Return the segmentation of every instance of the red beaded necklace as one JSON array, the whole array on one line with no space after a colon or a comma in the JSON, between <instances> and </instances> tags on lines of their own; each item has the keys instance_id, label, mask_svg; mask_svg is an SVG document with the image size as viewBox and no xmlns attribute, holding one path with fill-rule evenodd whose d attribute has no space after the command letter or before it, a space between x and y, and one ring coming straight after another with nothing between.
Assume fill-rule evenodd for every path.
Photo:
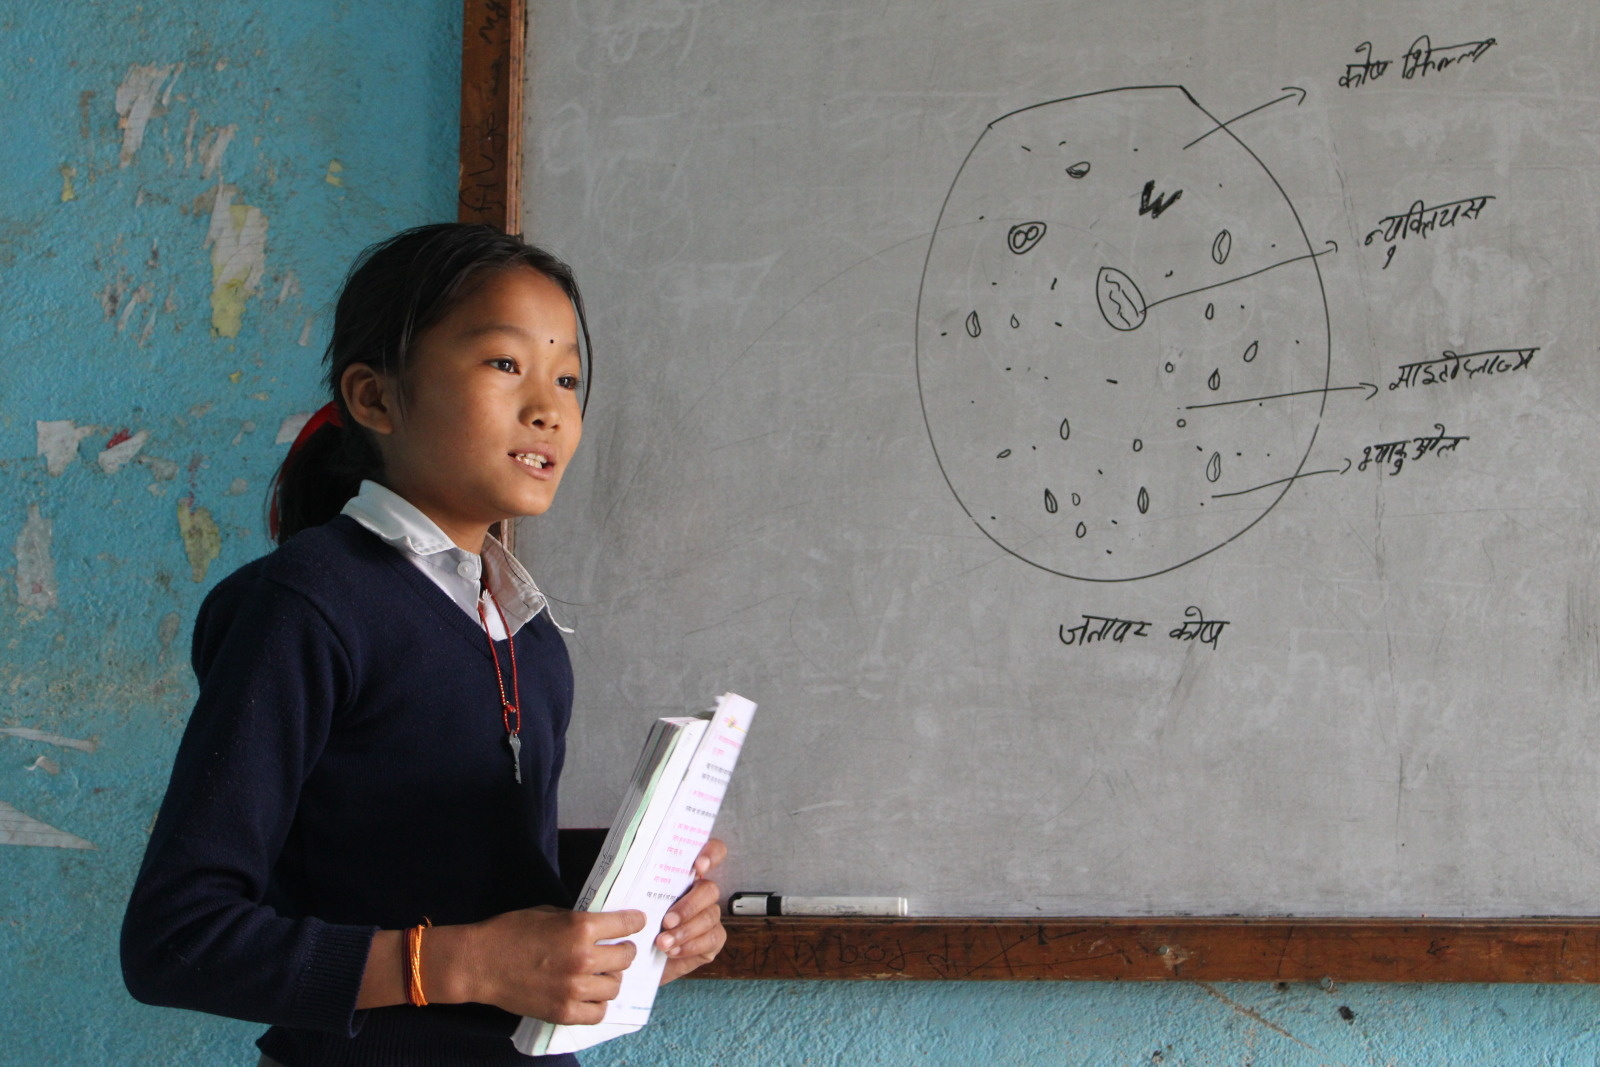
<instances>
[{"instance_id":1,"label":"red beaded necklace","mask_svg":"<svg viewBox=\"0 0 1600 1067\"><path fill-rule=\"evenodd\" d=\"M485 581L482 585L483 592L494 605L507 638L512 674L512 696L508 701L496 646L490 632L488 617L482 598L478 600L477 608L489 646L494 666L502 709L502 716L513 761L515 782L521 785L520 752L520 687L517 672L515 644L503 611Z\"/></svg>"}]
</instances>

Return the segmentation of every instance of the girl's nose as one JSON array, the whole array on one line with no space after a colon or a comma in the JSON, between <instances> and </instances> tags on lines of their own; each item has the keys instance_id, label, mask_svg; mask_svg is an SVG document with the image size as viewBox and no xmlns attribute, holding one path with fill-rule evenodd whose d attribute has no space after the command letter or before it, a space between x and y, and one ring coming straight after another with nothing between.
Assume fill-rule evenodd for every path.
<instances>
[{"instance_id":1,"label":"girl's nose","mask_svg":"<svg viewBox=\"0 0 1600 1067\"><path fill-rule=\"evenodd\" d=\"M560 419L557 389L553 386L533 387L524 401L523 421L532 426L551 429L559 425Z\"/></svg>"}]
</instances>

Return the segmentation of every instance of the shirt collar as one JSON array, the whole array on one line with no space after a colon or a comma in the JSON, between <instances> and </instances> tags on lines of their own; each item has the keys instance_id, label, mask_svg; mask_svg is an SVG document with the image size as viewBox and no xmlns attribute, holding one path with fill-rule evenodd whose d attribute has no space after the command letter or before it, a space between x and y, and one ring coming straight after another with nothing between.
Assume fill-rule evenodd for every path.
<instances>
[{"instance_id":1,"label":"shirt collar","mask_svg":"<svg viewBox=\"0 0 1600 1067\"><path fill-rule=\"evenodd\" d=\"M542 610L549 611L549 602L524 567L495 537L488 536L481 556L456 546L431 518L403 497L373 480L362 480L358 494L345 504L342 511L382 540L411 557L419 565L441 572L435 579L438 584L460 587L449 592L470 613L474 612L480 585L486 585L505 615L510 633L515 633ZM551 613L551 622L565 633L574 632L556 621Z\"/></svg>"},{"instance_id":2,"label":"shirt collar","mask_svg":"<svg viewBox=\"0 0 1600 1067\"><path fill-rule=\"evenodd\" d=\"M462 552L427 515L400 495L373 480L362 480L358 494L345 504L342 511L387 543L418 556L430 556L453 549Z\"/></svg>"}]
</instances>

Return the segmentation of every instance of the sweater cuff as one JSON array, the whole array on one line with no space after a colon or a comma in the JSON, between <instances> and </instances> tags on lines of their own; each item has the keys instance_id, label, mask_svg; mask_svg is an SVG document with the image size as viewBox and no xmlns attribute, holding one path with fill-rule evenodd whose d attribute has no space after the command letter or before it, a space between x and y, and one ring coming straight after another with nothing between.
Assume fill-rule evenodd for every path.
<instances>
[{"instance_id":1,"label":"sweater cuff","mask_svg":"<svg viewBox=\"0 0 1600 1067\"><path fill-rule=\"evenodd\" d=\"M372 941L378 927L321 924L303 960L291 1010L292 1018L286 1025L355 1037L365 1013L358 1017L356 1006Z\"/></svg>"}]
</instances>

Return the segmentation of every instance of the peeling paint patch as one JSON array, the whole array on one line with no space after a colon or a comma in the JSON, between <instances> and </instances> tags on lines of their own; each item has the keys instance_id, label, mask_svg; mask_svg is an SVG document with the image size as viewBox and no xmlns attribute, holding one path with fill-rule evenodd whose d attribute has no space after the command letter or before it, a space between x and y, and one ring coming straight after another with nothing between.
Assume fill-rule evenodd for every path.
<instances>
[{"instance_id":1,"label":"peeling paint patch","mask_svg":"<svg viewBox=\"0 0 1600 1067\"><path fill-rule=\"evenodd\" d=\"M139 462L149 468L155 478L159 481L172 481L178 473L178 465L173 461L158 456L139 456Z\"/></svg>"},{"instance_id":2,"label":"peeling paint patch","mask_svg":"<svg viewBox=\"0 0 1600 1067\"><path fill-rule=\"evenodd\" d=\"M275 439L275 444L292 444L311 417L312 412L303 412L290 415L284 418L277 432Z\"/></svg>"},{"instance_id":3,"label":"peeling paint patch","mask_svg":"<svg viewBox=\"0 0 1600 1067\"><path fill-rule=\"evenodd\" d=\"M219 172L223 156L237 132L238 128L235 123L219 128L208 128L199 143L198 156L202 165L202 179L208 180Z\"/></svg>"},{"instance_id":4,"label":"peeling paint patch","mask_svg":"<svg viewBox=\"0 0 1600 1067\"><path fill-rule=\"evenodd\" d=\"M299 298L304 294L296 273L292 269L284 273L278 294L275 302L276 306L282 306L289 298Z\"/></svg>"},{"instance_id":5,"label":"peeling paint patch","mask_svg":"<svg viewBox=\"0 0 1600 1067\"><path fill-rule=\"evenodd\" d=\"M196 508L192 506L192 498L185 498L178 501L177 512L180 533L192 571L192 580L198 583L204 581L210 563L220 556L221 537L219 529L208 509L203 507Z\"/></svg>"},{"instance_id":6,"label":"peeling paint patch","mask_svg":"<svg viewBox=\"0 0 1600 1067\"><path fill-rule=\"evenodd\" d=\"M39 742L92 754L98 750L98 738L77 739L26 727L0 727L0 734L5 734L24 740Z\"/></svg>"},{"instance_id":7,"label":"peeling paint patch","mask_svg":"<svg viewBox=\"0 0 1600 1067\"><path fill-rule=\"evenodd\" d=\"M66 203L76 199L76 194L73 180L78 173L75 167L63 164L59 169L62 179L62 186L60 196L60 203Z\"/></svg>"},{"instance_id":8,"label":"peeling paint patch","mask_svg":"<svg viewBox=\"0 0 1600 1067\"><path fill-rule=\"evenodd\" d=\"M169 651L180 630L181 624L181 616L176 612L168 612L161 620L158 626L158 640L164 653Z\"/></svg>"},{"instance_id":9,"label":"peeling paint patch","mask_svg":"<svg viewBox=\"0 0 1600 1067\"><path fill-rule=\"evenodd\" d=\"M47 471L52 476L59 476L76 458L79 445L84 438L96 432L96 426L78 426L71 420L36 421L37 454L45 458Z\"/></svg>"},{"instance_id":10,"label":"peeling paint patch","mask_svg":"<svg viewBox=\"0 0 1600 1067\"><path fill-rule=\"evenodd\" d=\"M344 169L341 162L336 159L330 161L325 176L325 181L329 184L336 187L343 187L342 173Z\"/></svg>"},{"instance_id":11,"label":"peeling paint patch","mask_svg":"<svg viewBox=\"0 0 1600 1067\"><path fill-rule=\"evenodd\" d=\"M152 293L148 286L141 285L130 294L124 304L117 326L117 333L123 332L138 305L151 299Z\"/></svg>"},{"instance_id":12,"label":"peeling paint patch","mask_svg":"<svg viewBox=\"0 0 1600 1067\"><path fill-rule=\"evenodd\" d=\"M0 845L70 848L75 849L96 849L93 843L32 818L7 803L0 801Z\"/></svg>"},{"instance_id":13,"label":"peeling paint patch","mask_svg":"<svg viewBox=\"0 0 1600 1067\"><path fill-rule=\"evenodd\" d=\"M184 141L185 163L186 168L193 166L195 160L194 151L194 133L199 117L199 112L191 107L186 128Z\"/></svg>"},{"instance_id":14,"label":"peeling paint patch","mask_svg":"<svg viewBox=\"0 0 1600 1067\"><path fill-rule=\"evenodd\" d=\"M51 775L59 775L61 769L59 763L47 756L41 755L35 759L34 763L23 769L29 771L42 770Z\"/></svg>"},{"instance_id":15,"label":"peeling paint patch","mask_svg":"<svg viewBox=\"0 0 1600 1067\"><path fill-rule=\"evenodd\" d=\"M128 283L124 280L120 279L109 284L97 294L99 298L107 320L114 318L118 307L128 287Z\"/></svg>"},{"instance_id":16,"label":"peeling paint patch","mask_svg":"<svg viewBox=\"0 0 1600 1067\"><path fill-rule=\"evenodd\" d=\"M308 317L305 321L298 342L299 346L304 347L309 347L314 323L314 317Z\"/></svg>"},{"instance_id":17,"label":"peeling paint patch","mask_svg":"<svg viewBox=\"0 0 1600 1067\"><path fill-rule=\"evenodd\" d=\"M237 186L221 184L215 192L205 246L210 249L213 269L213 287L211 296L213 333L223 337L238 337L246 300L258 291L265 266L265 243L268 219L258 208L234 202L239 193Z\"/></svg>"},{"instance_id":18,"label":"peeling paint patch","mask_svg":"<svg viewBox=\"0 0 1600 1067\"><path fill-rule=\"evenodd\" d=\"M233 496L238 496L243 494L248 491L249 485L248 481L241 477L234 477L224 495Z\"/></svg>"},{"instance_id":19,"label":"peeling paint patch","mask_svg":"<svg viewBox=\"0 0 1600 1067\"><path fill-rule=\"evenodd\" d=\"M90 111L92 102L97 94L95 90L86 90L79 93L80 129L80 136L87 141L91 136L91 126Z\"/></svg>"},{"instance_id":20,"label":"peeling paint patch","mask_svg":"<svg viewBox=\"0 0 1600 1067\"><path fill-rule=\"evenodd\" d=\"M173 65L132 65L116 91L115 106L119 118L118 126L124 132L119 166L128 167L142 145L147 126L151 118L164 114L178 76L184 67L181 63Z\"/></svg>"},{"instance_id":21,"label":"peeling paint patch","mask_svg":"<svg viewBox=\"0 0 1600 1067\"><path fill-rule=\"evenodd\" d=\"M107 474L115 474L124 466L135 458L149 439L149 432L142 430L135 434L129 435L124 431L113 437L99 454L97 460L99 467Z\"/></svg>"},{"instance_id":22,"label":"peeling paint patch","mask_svg":"<svg viewBox=\"0 0 1600 1067\"><path fill-rule=\"evenodd\" d=\"M51 520L42 517L38 505L29 505L28 519L16 541L14 551L17 562L16 579L19 603L24 610L43 613L57 607L58 592L51 549L53 532Z\"/></svg>"}]
</instances>

